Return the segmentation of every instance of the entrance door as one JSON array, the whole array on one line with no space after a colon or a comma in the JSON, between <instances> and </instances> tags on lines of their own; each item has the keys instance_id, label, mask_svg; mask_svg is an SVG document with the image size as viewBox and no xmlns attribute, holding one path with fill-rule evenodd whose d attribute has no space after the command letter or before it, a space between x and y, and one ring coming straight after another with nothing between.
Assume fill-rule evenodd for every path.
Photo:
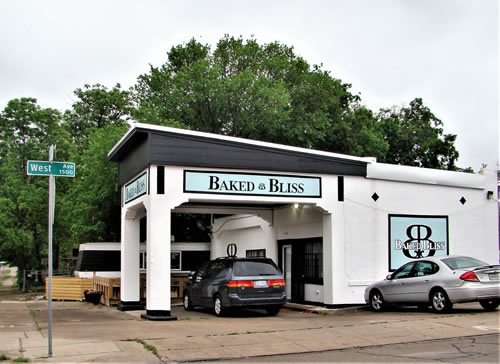
<instances>
[{"instance_id":1,"label":"entrance door","mask_svg":"<svg viewBox=\"0 0 500 364\"><path fill-rule=\"evenodd\" d=\"M291 301L292 279L292 245L288 244L282 246L282 266L281 268L284 275L286 285L285 287L287 299Z\"/></svg>"},{"instance_id":2,"label":"entrance door","mask_svg":"<svg viewBox=\"0 0 500 364\"><path fill-rule=\"evenodd\" d=\"M306 302L305 291L306 284L323 285L323 270L322 237L315 238L293 239L282 240L278 241L278 261L286 282L286 290L287 298L292 302Z\"/></svg>"}]
</instances>

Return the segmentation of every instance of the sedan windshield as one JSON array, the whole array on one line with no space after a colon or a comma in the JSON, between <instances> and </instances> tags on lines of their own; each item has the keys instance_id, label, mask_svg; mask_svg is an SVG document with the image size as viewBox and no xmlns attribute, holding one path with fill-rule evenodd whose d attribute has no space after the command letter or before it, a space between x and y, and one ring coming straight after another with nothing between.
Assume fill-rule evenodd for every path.
<instances>
[{"instance_id":1,"label":"sedan windshield","mask_svg":"<svg viewBox=\"0 0 500 364\"><path fill-rule=\"evenodd\" d=\"M474 258L468 257L453 257L449 258L446 258L441 260L452 270L483 266L489 265L488 264L484 262Z\"/></svg>"}]
</instances>

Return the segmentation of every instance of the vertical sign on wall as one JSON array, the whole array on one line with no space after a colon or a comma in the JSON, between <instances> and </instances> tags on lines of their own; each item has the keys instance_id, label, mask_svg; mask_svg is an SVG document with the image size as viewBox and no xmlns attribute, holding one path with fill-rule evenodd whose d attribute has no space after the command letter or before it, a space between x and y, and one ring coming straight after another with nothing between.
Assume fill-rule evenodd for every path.
<instances>
[{"instance_id":1,"label":"vertical sign on wall","mask_svg":"<svg viewBox=\"0 0 500 364\"><path fill-rule=\"evenodd\" d=\"M131 182L125 185L124 192L124 203L126 204L138 198L143 195L147 194L148 184L148 173L144 173L138 177Z\"/></svg>"},{"instance_id":2,"label":"vertical sign on wall","mask_svg":"<svg viewBox=\"0 0 500 364\"><path fill-rule=\"evenodd\" d=\"M392 271L411 260L431 256L447 255L449 251L448 236L448 216L425 216L403 215L389 215L389 270Z\"/></svg>"}]
</instances>

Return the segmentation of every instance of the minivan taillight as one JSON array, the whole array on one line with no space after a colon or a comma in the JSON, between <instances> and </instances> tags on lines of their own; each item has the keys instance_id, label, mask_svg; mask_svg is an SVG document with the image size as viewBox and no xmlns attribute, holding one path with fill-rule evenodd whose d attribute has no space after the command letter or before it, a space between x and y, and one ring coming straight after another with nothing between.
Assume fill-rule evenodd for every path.
<instances>
[{"instance_id":1,"label":"minivan taillight","mask_svg":"<svg viewBox=\"0 0 500 364\"><path fill-rule=\"evenodd\" d=\"M227 286L230 287L254 287L254 282L251 280L232 280L228 282Z\"/></svg>"},{"instance_id":2,"label":"minivan taillight","mask_svg":"<svg viewBox=\"0 0 500 364\"><path fill-rule=\"evenodd\" d=\"M479 282L479 280L475 273L471 271L470 271L461 275L460 278L461 280L475 282Z\"/></svg>"},{"instance_id":3,"label":"minivan taillight","mask_svg":"<svg viewBox=\"0 0 500 364\"><path fill-rule=\"evenodd\" d=\"M268 280L268 286L285 286L285 280L283 279L279 279L275 280Z\"/></svg>"}]
</instances>

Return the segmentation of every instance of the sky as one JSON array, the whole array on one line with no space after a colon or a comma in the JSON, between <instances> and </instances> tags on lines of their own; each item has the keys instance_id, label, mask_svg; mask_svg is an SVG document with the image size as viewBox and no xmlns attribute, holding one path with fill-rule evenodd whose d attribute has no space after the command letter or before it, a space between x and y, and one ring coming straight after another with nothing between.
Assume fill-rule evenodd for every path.
<instances>
[{"instance_id":1,"label":"sky","mask_svg":"<svg viewBox=\"0 0 500 364\"><path fill-rule=\"evenodd\" d=\"M99 83L110 88L119 82L124 89L133 86L138 76L149 71L150 65L159 66L165 63L169 49L194 38L213 47L225 34L246 39L252 37L262 44L276 41L294 47L294 51L311 65L320 64L334 77L352 85L352 92L360 95L363 103L375 112L382 108L407 105L418 96L443 123L445 133L457 134L456 147L461 155L456 165L479 170L484 163L490 168L497 168L499 157L498 109L499 99L498 67L499 33L499 6L497 0L289 0L73 0L0 0L0 110L4 109L10 99L24 97L35 97L40 106L66 110L76 99L72 91L87 84Z\"/></svg>"}]
</instances>

